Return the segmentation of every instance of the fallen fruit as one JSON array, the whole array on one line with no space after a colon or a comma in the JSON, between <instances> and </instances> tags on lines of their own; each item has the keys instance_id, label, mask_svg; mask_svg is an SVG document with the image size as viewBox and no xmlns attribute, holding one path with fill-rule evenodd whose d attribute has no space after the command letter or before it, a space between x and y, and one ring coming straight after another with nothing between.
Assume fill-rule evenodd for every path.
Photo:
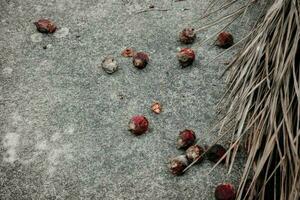
<instances>
[{"instance_id":1,"label":"fallen fruit","mask_svg":"<svg viewBox=\"0 0 300 200\"><path fill-rule=\"evenodd\" d=\"M134 49L131 48L127 48L125 49L121 52L121 55L124 57L133 57L135 53Z\"/></svg>"},{"instance_id":2,"label":"fallen fruit","mask_svg":"<svg viewBox=\"0 0 300 200\"><path fill-rule=\"evenodd\" d=\"M233 185L229 183L225 183L218 185L215 190L215 199L218 200L234 200L236 195L235 190Z\"/></svg>"},{"instance_id":3,"label":"fallen fruit","mask_svg":"<svg viewBox=\"0 0 300 200\"><path fill-rule=\"evenodd\" d=\"M218 36L217 38L216 45L222 48L226 48L224 49L228 48L233 45L234 41L233 36L228 32L221 32Z\"/></svg>"},{"instance_id":4,"label":"fallen fruit","mask_svg":"<svg viewBox=\"0 0 300 200\"><path fill-rule=\"evenodd\" d=\"M189 162L193 162L197 160L198 163L202 161L203 159L204 158L200 156L204 153L204 149L201 146L197 145L193 145L189 147L186 151L186 156L189 161Z\"/></svg>"},{"instance_id":5,"label":"fallen fruit","mask_svg":"<svg viewBox=\"0 0 300 200\"><path fill-rule=\"evenodd\" d=\"M177 57L179 62L182 67L186 67L193 64L193 63L195 59L195 54L193 50L189 48L183 48L180 50L181 51L177 53Z\"/></svg>"},{"instance_id":6,"label":"fallen fruit","mask_svg":"<svg viewBox=\"0 0 300 200\"><path fill-rule=\"evenodd\" d=\"M151 109L154 113L158 114L162 111L162 107L160 103L158 102L154 102L151 107Z\"/></svg>"},{"instance_id":7,"label":"fallen fruit","mask_svg":"<svg viewBox=\"0 0 300 200\"><path fill-rule=\"evenodd\" d=\"M185 155L182 155L178 156L170 160L170 164L169 162L168 167L170 171L173 175L179 175L183 174L184 169L188 166L188 161Z\"/></svg>"},{"instance_id":8,"label":"fallen fruit","mask_svg":"<svg viewBox=\"0 0 300 200\"><path fill-rule=\"evenodd\" d=\"M177 141L177 148L180 149L185 149L189 147L194 144L195 140L196 140L196 136L194 132L194 131L187 129L184 130L179 133L179 135Z\"/></svg>"},{"instance_id":9,"label":"fallen fruit","mask_svg":"<svg viewBox=\"0 0 300 200\"><path fill-rule=\"evenodd\" d=\"M117 71L118 70L118 66L117 61L111 56L109 56L105 58L102 62L102 67L105 72L109 74L111 74Z\"/></svg>"},{"instance_id":10,"label":"fallen fruit","mask_svg":"<svg viewBox=\"0 0 300 200\"><path fill-rule=\"evenodd\" d=\"M194 42L196 38L196 33L195 33L193 28L185 28L181 33L180 31L179 38L180 42L184 44L190 44Z\"/></svg>"},{"instance_id":11,"label":"fallen fruit","mask_svg":"<svg viewBox=\"0 0 300 200\"><path fill-rule=\"evenodd\" d=\"M54 33L56 31L57 27L56 27L55 23L47 19L41 19L36 22L34 22L35 25L38 31L42 33Z\"/></svg>"},{"instance_id":12,"label":"fallen fruit","mask_svg":"<svg viewBox=\"0 0 300 200\"><path fill-rule=\"evenodd\" d=\"M130 130L133 134L138 135L144 134L148 129L149 123L146 117L141 115L137 115L132 117L129 123L129 132Z\"/></svg>"},{"instance_id":13,"label":"fallen fruit","mask_svg":"<svg viewBox=\"0 0 300 200\"><path fill-rule=\"evenodd\" d=\"M136 68L141 69L145 68L149 61L149 58L147 54L143 52L137 52L133 57L133 64Z\"/></svg>"},{"instance_id":14,"label":"fallen fruit","mask_svg":"<svg viewBox=\"0 0 300 200\"><path fill-rule=\"evenodd\" d=\"M211 161L216 163L224 156L227 151L222 145L216 144L209 148L209 149L206 154L207 159ZM223 164L225 161L225 157L222 161Z\"/></svg>"}]
</instances>

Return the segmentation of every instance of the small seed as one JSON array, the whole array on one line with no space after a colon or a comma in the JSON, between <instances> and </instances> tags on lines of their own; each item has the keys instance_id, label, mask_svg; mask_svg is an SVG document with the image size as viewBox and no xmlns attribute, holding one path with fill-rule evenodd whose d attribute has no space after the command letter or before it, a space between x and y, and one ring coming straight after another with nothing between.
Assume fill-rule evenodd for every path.
<instances>
[{"instance_id":1,"label":"small seed","mask_svg":"<svg viewBox=\"0 0 300 200\"><path fill-rule=\"evenodd\" d=\"M117 71L118 70L118 66L117 61L111 56L109 56L105 58L102 62L102 67L105 72L109 74L111 74Z\"/></svg>"},{"instance_id":2,"label":"small seed","mask_svg":"<svg viewBox=\"0 0 300 200\"><path fill-rule=\"evenodd\" d=\"M189 48L182 48L177 54L177 58L180 64L183 68L188 66L192 65L195 59L195 54L193 50Z\"/></svg>"},{"instance_id":3,"label":"small seed","mask_svg":"<svg viewBox=\"0 0 300 200\"><path fill-rule=\"evenodd\" d=\"M170 171L173 175L182 175L184 170L188 165L188 161L185 155L180 155L182 156L178 156L170 160L170 164L169 162L168 167Z\"/></svg>"},{"instance_id":4,"label":"small seed","mask_svg":"<svg viewBox=\"0 0 300 200\"><path fill-rule=\"evenodd\" d=\"M131 48L127 48L125 49L121 52L121 55L124 57L133 57L135 53L134 49Z\"/></svg>"},{"instance_id":5,"label":"small seed","mask_svg":"<svg viewBox=\"0 0 300 200\"><path fill-rule=\"evenodd\" d=\"M136 68L141 69L145 68L149 61L149 58L147 54L143 52L137 52L133 57L133 64Z\"/></svg>"},{"instance_id":6,"label":"small seed","mask_svg":"<svg viewBox=\"0 0 300 200\"><path fill-rule=\"evenodd\" d=\"M133 134L137 135L141 135L147 132L149 124L149 123L146 117L141 115L137 115L132 117L129 123L129 132L130 130Z\"/></svg>"},{"instance_id":7,"label":"small seed","mask_svg":"<svg viewBox=\"0 0 300 200\"><path fill-rule=\"evenodd\" d=\"M225 155L226 151L226 150L222 145L216 144L214 145L210 148L209 149L206 154L207 159L211 161L216 163ZM225 161L225 157L222 161L223 164Z\"/></svg>"},{"instance_id":8,"label":"small seed","mask_svg":"<svg viewBox=\"0 0 300 200\"><path fill-rule=\"evenodd\" d=\"M189 147L194 144L195 140L196 140L196 136L194 132L194 131L187 129L184 130L179 133L179 135L177 141L177 148L180 149L185 149Z\"/></svg>"},{"instance_id":9,"label":"small seed","mask_svg":"<svg viewBox=\"0 0 300 200\"><path fill-rule=\"evenodd\" d=\"M203 159L203 157L201 157L204 152L204 150L201 146L197 145L193 145L191 146L186 150L186 154L187 158L189 161L189 162L193 162L197 160L198 163L202 161Z\"/></svg>"},{"instance_id":10,"label":"small seed","mask_svg":"<svg viewBox=\"0 0 300 200\"><path fill-rule=\"evenodd\" d=\"M180 31L179 38L180 42L184 44L190 44L194 42L196 38L196 33L195 33L193 28L185 28L181 33Z\"/></svg>"},{"instance_id":11,"label":"small seed","mask_svg":"<svg viewBox=\"0 0 300 200\"><path fill-rule=\"evenodd\" d=\"M235 190L233 185L229 183L225 183L218 185L215 190L215 199L218 200L234 200L236 195Z\"/></svg>"},{"instance_id":12,"label":"small seed","mask_svg":"<svg viewBox=\"0 0 300 200\"><path fill-rule=\"evenodd\" d=\"M42 33L53 33L55 32L57 28L54 22L51 21L47 19L41 19L36 22L33 23L35 24L38 31Z\"/></svg>"},{"instance_id":13,"label":"small seed","mask_svg":"<svg viewBox=\"0 0 300 200\"><path fill-rule=\"evenodd\" d=\"M228 48L233 45L234 41L233 36L228 32L221 32L218 36L217 38L216 45L220 47L225 49Z\"/></svg>"}]
</instances>

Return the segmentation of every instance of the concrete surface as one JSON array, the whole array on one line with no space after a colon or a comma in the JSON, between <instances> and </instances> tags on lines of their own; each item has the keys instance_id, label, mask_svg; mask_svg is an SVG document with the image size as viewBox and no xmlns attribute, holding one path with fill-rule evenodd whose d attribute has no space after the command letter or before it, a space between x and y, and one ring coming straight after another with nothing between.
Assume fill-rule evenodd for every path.
<instances>
[{"instance_id":1,"label":"concrete surface","mask_svg":"<svg viewBox=\"0 0 300 200\"><path fill-rule=\"evenodd\" d=\"M179 131L186 128L195 129L200 144L210 144L217 137L216 133L208 133L209 129L217 119L215 106L224 89L224 80L218 78L225 68L224 64L233 54L232 50L220 59L207 63L223 50L212 45L213 40L201 47L195 47L197 54L197 61L193 66L181 70L175 57L178 47L182 46L177 40L178 31L189 25L197 28L209 21L198 20L210 1L206 0L188 0L180 2L173 2L169 0L92 0L88 1L72 0L0 0L0 137L0 200L47 199L190 199L213 199L214 185L226 181L236 183L240 175L243 161L237 162L233 175L226 175L226 167L220 166L211 174L207 175L213 164L207 161L194 167L183 176L174 178L165 167L169 158L183 153L175 148L175 141ZM143 70L138 70L133 67L130 59L121 57L120 52L127 47L131 47L148 52L151 58L150 64ZM148 134L138 137L131 135L127 130L127 125L131 115L142 114L147 115L152 129ZM42 17L53 19L60 29L53 35L46 35L37 32L33 22ZM233 24L231 28L237 40L242 38L243 34L249 31L252 17L257 15L259 8L245 15L244 21ZM107 55L114 55L120 65L120 70L111 76L99 69L102 59ZM159 115L153 114L149 108L154 99L163 103L164 111ZM220 26L198 33L197 43L209 37ZM152 4L158 9L170 9L167 11L155 11L135 14ZM240 6L240 2L225 12L229 12Z\"/></svg>"}]
</instances>

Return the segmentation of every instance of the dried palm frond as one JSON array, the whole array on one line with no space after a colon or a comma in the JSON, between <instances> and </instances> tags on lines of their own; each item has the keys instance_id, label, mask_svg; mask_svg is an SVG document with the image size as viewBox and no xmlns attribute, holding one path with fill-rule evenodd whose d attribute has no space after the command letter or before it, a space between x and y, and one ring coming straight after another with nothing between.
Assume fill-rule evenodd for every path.
<instances>
[{"instance_id":1,"label":"dried palm frond","mask_svg":"<svg viewBox=\"0 0 300 200\"><path fill-rule=\"evenodd\" d=\"M227 160L231 170L238 149L243 140L246 139L248 155L238 191L237 199L264 199L298 200L300 196L300 103L300 0L275 0L262 21L258 26L251 38L246 44L244 48L237 56L229 66L232 70L230 74L228 93L224 101L228 109L226 116L223 121L223 127L233 123L233 128L228 130L224 134L232 133L232 143ZM245 197L243 195L246 182L250 176L252 181Z\"/></svg>"},{"instance_id":2,"label":"dried palm frond","mask_svg":"<svg viewBox=\"0 0 300 200\"><path fill-rule=\"evenodd\" d=\"M231 147L225 156L231 172L238 149L244 144L248 154L237 194L237 199L280 200L300 200L300 194L300 69L300 0L274 0L261 22L242 40L249 40L228 67L229 76L228 89L224 98L221 103L226 107L227 111L219 129L222 137L231 133ZM212 26L221 21L230 18L234 20L229 23L224 28L230 25L237 17L241 17L249 7L249 2L236 11L198 30L202 30ZM234 0L227 0L220 8L227 7L238 1ZM208 6L212 9L217 0ZM186 172L197 160L185 169Z\"/></svg>"}]
</instances>

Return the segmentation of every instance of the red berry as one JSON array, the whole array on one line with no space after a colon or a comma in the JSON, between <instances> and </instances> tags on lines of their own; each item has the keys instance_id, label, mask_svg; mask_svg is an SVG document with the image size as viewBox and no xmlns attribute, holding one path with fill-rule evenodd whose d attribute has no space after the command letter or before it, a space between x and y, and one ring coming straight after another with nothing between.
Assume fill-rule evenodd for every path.
<instances>
[{"instance_id":1,"label":"red berry","mask_svg":"<svg viewBox=\"0 0 300 200\"><path fill-rule=\"evenodd\" d=\"M218 35L216 45L222 48L228 48L233 45L234 41L233 36L228 32L222 32Z\"/></svg>"},{"instance_id":2,"label":"red berry","mask_svg":"<svg viewBox=\"0 0 300 200\"><path fill-rule=\"evenodd\" d=\"M136 115L138 116L133 116L130 121L129 124L129 132L130 130L133 134L138 135L144 134L148 129L149 123L146 117L141 115Z\"/></svg>"},{"instance_id":3,"label":"red berry","mask_svg":"<svg viewBox=\"0 0 300 200\"><path fill-rule=\"evenodd\" d=\"M233 185L228 183L223 183L225 184L221 184L216 187L215 192L215 199L218 200L234 200L236 195L235 190Z\"/></svg>"},{"instance_id":4,"label":"red berry","mask_svg":"<svg viewBox=\"0 0 300 200\"><path fill-rule=\"evenodd\" d=\"M191 130L186 129L182 131L179 134L177 141L177 148L180 149L180 148L185 149L189 147L194 144L196 137L195 132Z\"/></svg>"},{"instance_id":5,"label":"red berry","mask_svg":"<svg viewBox=\"0 0 300 200\"><path fill-rule=\"evenodd\" d=\"M149 61L149 58L147 54L143 52L138 52L134 55L133 56L133 64L136 68L141 69L145 68Z\"/></svg>"},{"instance_id":6,"label":"red berry","mask_svg":"<svg viewBox=\"0 0 300 200\"><path fill-rule=\"evenodd\" d=\"M184 169L188 166L188 161L185 155L180 155L182 156L178 156L172 159L171 160L168 166L168 167L170 171L173 175L179 175L183 174Z\"/></svg>"},{"instance_id":7,"label":"red berry","mask_svg":"<svg viewBox=\"0 0 300 200\"><path fill-rule=\"evenodd\" d=\"M213 162L217 163L224 155L227 151L224 147L218 144L216 144L209 148L209 149L206 154L207 159ZM225 161L225 157L222 161L224 163Z\"/></svg>"},{"instance_id":8,"label":"red berry","mask_svg":"<svg viewBox=\"0 0 300 200\"><path fill-rule=\"evenodd\" d=\"M189 161L190 162L196 161L197 159L197 162L201 162L203 159L203 157L200 157L204 152L203 148L201 146L197 145L193 145L191 146L186 150L186 154L187 158Z\"/></svg>"},{"instance_id":9,"label":"red berry","mask_svg":"<svg viewBox=\"0 0 300 200\"><path fill-rule=\"evenodd\" d=\"M33 23L35 24L38 31L42 33L53 33L55 32L57 28L54 22L51 21L47 19L41 19L36 22Z\"/></svg>"},{"instance_id":10,"label":"red berry","mask_svg":"<svg viewBox=\"0 0 300 200\"><path fill-rule=\"evenodd\" d=\"M134 49L130 48L125 48L127 49L124 49L121 53L122 56L127 57L133 57L135 53Z\"/></svg>"},{"instance_id":11,"label":"red berry","mask_svg":"<svg viewBox=\"0 0 300 200\"><path fill-rule=\"evenodd\" d=\"M194 42L196 38L196 33L195 33L193 28L185 28L181 33L180 31L179 38L180 42L184 44L190 44Z\"/></svg>"},{"instance_id":12,"label":"red berry","mask_svg":"<svg viewBox=\"0 0 300 200\"><path fill-rule=\"evenodd\" d=\"M193 63L195 59L195 54L193 50L189 48L183 48L180 50L181 51L177 53L177 57L179 62L182 67L186 67L193 64Z\"/></svg>"}]
</instances>

